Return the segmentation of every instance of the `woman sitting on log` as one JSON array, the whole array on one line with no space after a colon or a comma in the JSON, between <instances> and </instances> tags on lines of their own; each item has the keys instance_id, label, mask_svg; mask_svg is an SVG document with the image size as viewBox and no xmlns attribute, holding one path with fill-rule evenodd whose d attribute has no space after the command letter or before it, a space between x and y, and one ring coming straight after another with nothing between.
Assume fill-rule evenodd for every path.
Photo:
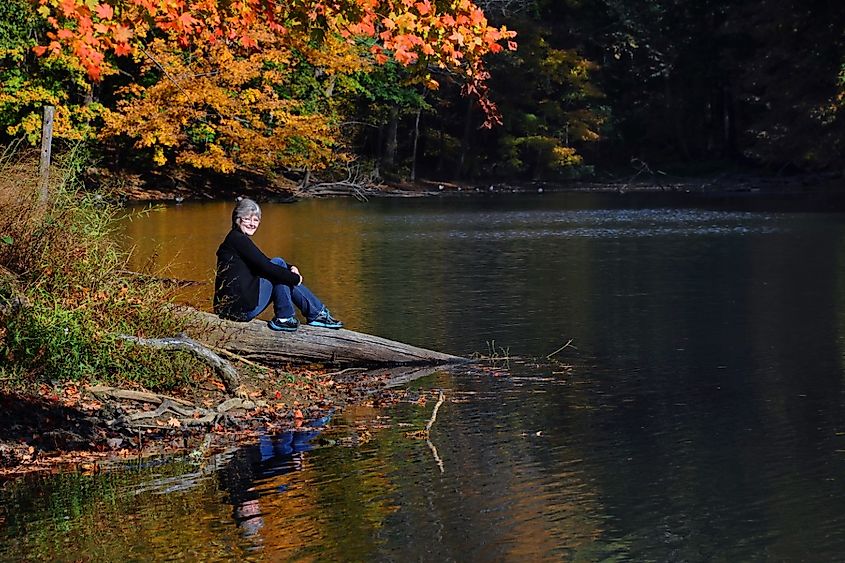
<instances>
[{"instance_id":1,"label":"woman sitting on log","mask_svg":"<svg viewBox=\"0 0 845 563\"><path fill-rule=\"evenodd\" d=\"M238 321L248 321L258 316L272 301L274 306L274 317L267 325L274 331L295 331L299 324L295 316L294 304L306 319L308 325L336 329L343 327L341 322L333 318L329 311L315 295L302 284L302 276L296 266L289 265L281 258L268 259L251 239L260 225L261 211L257 203L244 197L237 202L232 214L232 228L217 251L217 271L215 283L214 310L220 317Z\"/></svg>"}]
</instances>

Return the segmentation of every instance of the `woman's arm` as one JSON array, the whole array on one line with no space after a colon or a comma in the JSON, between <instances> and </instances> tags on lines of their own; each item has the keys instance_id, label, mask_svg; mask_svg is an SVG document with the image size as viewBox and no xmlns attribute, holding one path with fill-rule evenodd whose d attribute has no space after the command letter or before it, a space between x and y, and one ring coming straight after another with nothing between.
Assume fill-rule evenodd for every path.
<instances>
[{"instance_id":1,"label":"woman's arm","mask_svg":"<svg viewBox=\"0 0 845 563\"><path fill-rule=\"evenodd\" d=\"M294 286L299 285L303 279L298 273L286 268L277 265L271 262L269 258L256 246L248 236L242 233L237 233L238 236L232 237L233 247L250 269L258 275L267 279L276 284L280 283L285 285Z\"/></svg>"}]
</instances>

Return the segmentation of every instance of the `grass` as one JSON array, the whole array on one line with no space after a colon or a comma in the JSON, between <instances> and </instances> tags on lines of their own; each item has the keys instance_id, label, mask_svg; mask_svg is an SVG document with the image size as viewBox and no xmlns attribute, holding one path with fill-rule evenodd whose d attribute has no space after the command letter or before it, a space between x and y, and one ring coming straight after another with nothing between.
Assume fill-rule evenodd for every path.
<instances>
[{"instance_id":1,"label":"grass","mask_svg":"<svg viewBox=\"0 0 845 563\"><path fill-rule=\"evenodd\" d=\"M89 158L81 144L61 154L51 171L50 199L45 205L37 201L37 155L8 150L0 157L0 207L5 211L0 218L0 380L13 386L71 381L82 382L136 383L151 389L169 389L180 385L204 368L186 354L142 349L120 339L118 335L127 334L146 337L173 336L182 329L178 321L162 306L170 301L170 287L153 279L141 282L124 273L128 253L122 249L115 230L119 208L85 187L82 177Z\"/></svg>"}]
</instances>

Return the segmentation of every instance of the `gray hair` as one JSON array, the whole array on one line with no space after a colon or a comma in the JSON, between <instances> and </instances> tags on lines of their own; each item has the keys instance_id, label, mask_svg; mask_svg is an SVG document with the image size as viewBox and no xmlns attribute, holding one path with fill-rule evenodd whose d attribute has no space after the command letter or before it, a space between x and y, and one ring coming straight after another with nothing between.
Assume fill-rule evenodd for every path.
<instances>
[{"instance_id":1,"label":"gray hair","mask_svg":"<svg viewBox=\"0 0 845 563\"><path fill-rule=\"evenodd\" d=\"M241 219L252 216L256 216L261 220L261 210L258 204L254 201L248 198L239 198L237 203L234 208L232 214L232 223L233 229L237 224L237 219Z\"/></svg>"}]
</instances>

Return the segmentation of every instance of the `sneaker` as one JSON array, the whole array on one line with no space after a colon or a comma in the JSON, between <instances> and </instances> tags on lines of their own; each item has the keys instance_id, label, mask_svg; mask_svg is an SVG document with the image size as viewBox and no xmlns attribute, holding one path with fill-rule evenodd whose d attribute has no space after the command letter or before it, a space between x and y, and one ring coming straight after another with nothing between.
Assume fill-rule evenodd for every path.
<instances>
[{"instance_id":1,"label":"sneaker","mask_svg":"<svg viewBox=\"0 0 845 563\"><path fill-rule=\"evenodd\" d=\"M307 324L311 326L321 327L333 329L339 329L343 326L342 322L337 320L332 317L328 309L324 307L320 313L315 318L308 321Z\"/></svg>"},{"instance_id":2,"label":"sneaker","mask_svg":"<svg viewBox=\"0 0 845 563\"><path fill-rule=\"evenodd\" d=\"M298 320L294 317L282 318L275 317L270 322L269 320L268 325L271 330L278 331L285 331L289 332L296 331L299 324Z\"/></svg>"}]
</instances>

